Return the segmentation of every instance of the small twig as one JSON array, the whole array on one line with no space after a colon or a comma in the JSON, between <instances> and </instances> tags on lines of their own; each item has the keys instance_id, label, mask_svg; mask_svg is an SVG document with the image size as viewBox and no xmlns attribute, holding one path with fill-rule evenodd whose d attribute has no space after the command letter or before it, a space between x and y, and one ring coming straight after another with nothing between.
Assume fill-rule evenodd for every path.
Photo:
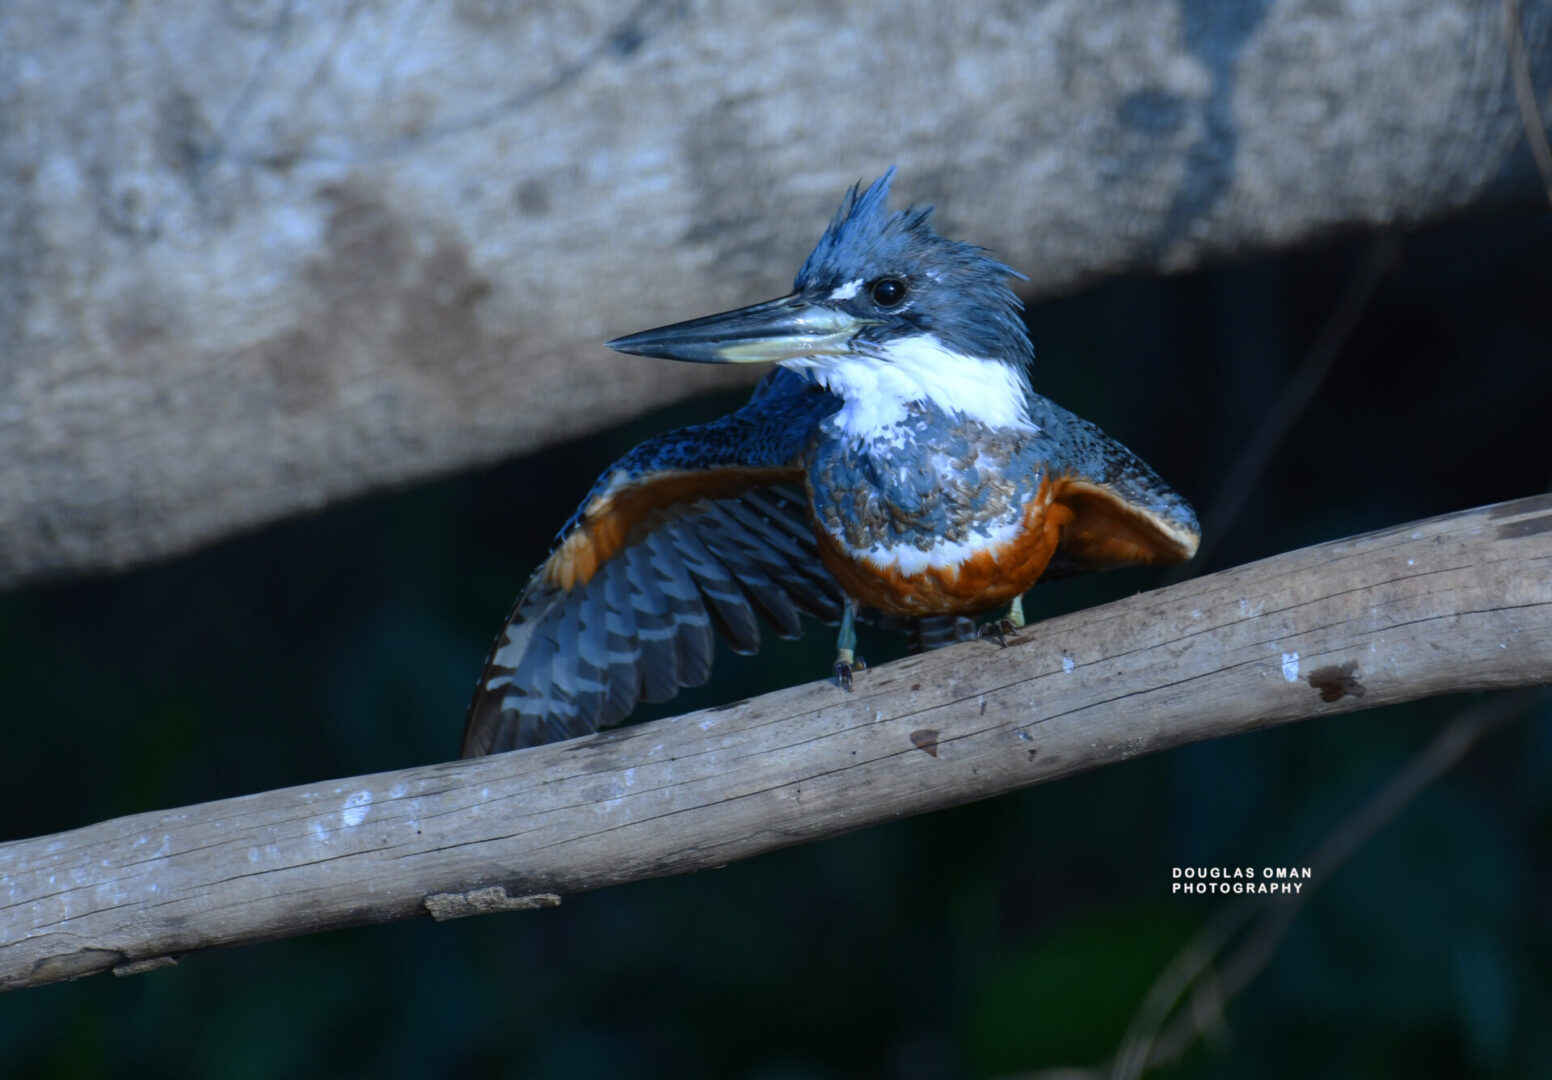
<instances>
[{"instance_id":1,"label":"small twig","mask_svg":"<svg viewBox=\"0 0 1552 1080\"><path fill-rule=\"evenodd\" d=\"M1368 304L1378 284L1398 253L1401 236L1392 230L1376 233L1357 262L1338 300L1299 365L1233 465L1203 517L1203 541L1194 559L1173 570L1164 580L1173 583L1206 568L1210 554L1230 528L1291 428L1308 408Z\"/></svg>"},{"instance_id":2,"label":"small twig","mask_svg":"<svg viewBox=\"0 0 1552 1080\"><path fill-rule=\"evenodd\" d=\"M1504 0L1505 26L1509 63L1526 138L1543 181L1549 204L1552 204L1552 149L1546 136L1545 125L1536 96L1523 36L1521 0Z\"/></svg>"}]
</instances>

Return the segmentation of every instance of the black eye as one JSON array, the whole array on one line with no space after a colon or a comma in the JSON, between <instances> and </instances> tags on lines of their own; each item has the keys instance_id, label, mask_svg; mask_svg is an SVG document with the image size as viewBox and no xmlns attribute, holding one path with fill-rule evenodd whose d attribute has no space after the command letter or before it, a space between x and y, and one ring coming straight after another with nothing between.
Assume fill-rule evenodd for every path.
<instances>
[{"instance_id":1,"label":"black eye","mask_svg":"<svg viewBox=\"0 0 1552 1080\"><path fill-rule=\"evenodd\" d=\"M884 278L875 282L871 288L871 295L875 303L882 307L893 307L899 304L905 297L907 291L905 283L898 278Z\"/></svg>"}]
</instances>

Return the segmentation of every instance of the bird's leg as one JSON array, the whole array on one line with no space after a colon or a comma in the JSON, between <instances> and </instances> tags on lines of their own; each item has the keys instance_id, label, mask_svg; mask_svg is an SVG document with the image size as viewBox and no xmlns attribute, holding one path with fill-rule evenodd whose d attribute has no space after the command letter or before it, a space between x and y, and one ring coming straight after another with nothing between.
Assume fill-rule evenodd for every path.
<instances>
[{"instance_id":1,"label":"bird's leg","mask_svg":"<svg viewBox=\"0 0 1552 1080\"><path fill-rule=\"evenodd\" d=\"M1022 594L1013 597L1006 616L983 625L980 629L980 637L994 637L1002 647L1006 647L1006 636L1017 636L1017 631L1026 625L1022 605Z\"/></svg>"},{"instance_id":2,"label":"bird's leg","mask_svg":"<svg viewBox=\"0 0 1552 1080\"><path fill-rule=\"evenodd\" d=\"M843 607L843 615L837 642L837 657L835 665L835 675L842 687L849 692L852 688L852 671L864 670L867 664L855 655L856 641L854 622L858 603L848 596Z\"/></svg>"}]
</instances>

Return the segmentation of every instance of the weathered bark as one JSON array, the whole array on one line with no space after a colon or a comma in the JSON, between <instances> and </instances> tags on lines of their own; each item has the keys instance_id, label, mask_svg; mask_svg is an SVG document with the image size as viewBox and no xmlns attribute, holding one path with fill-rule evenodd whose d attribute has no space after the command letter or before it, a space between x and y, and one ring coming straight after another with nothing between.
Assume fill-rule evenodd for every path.
<instances>
[{"instance_id":1,"label":"weathered bark","mask_svg":"<svg viewBox=\"0 0 1552 1080\"><path fill-rule=\"evenodd\" d=\"M995 10L914 0L886 5L482 2L298 5L280 0L177 0L124 6L12 0L0 7L0 587L57 574L125 567L352 494L513 454L746 374L614 357L597 344L608 336L781 292L848 182L901 164L900 196L939 202L944 231L995 247L1043 294L1123 271L1172 270L1356 227L1424 221L1467 208L1512 205L1539 195L1509 74L1503 8L1489 0L1139 4L1116 0L1067 0ZM1552 76L1552 0L1526 0L1523 19L1534 92L1545 99Z\"/></svg>"},{"instance_id":2,"label":"weathered bark","mask_svg":"<svg viewBox=\"0 0 1552 1080\"><path fill-rule=\"evenodd\" d=\"M187 951L431 913L435 918L553 905L565 894L658 875L688 872L907 815L981 798L1195 740L1449 692L1552 683L1552 496L1540 496L1304 549L1030 627L1006 650L982 641L912 658L861 674L851 695L826 682L801 686L738 704L534 750L330 782L123 818L66 833L0 845L0 988L22 987L106 970L143 971Z\"/></svg>"}]
</instances>

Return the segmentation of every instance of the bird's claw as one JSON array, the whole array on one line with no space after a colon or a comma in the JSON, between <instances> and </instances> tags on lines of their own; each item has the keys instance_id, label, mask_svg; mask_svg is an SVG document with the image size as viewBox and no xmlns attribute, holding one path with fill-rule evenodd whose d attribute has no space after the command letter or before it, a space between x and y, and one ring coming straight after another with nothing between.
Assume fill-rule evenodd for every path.
<instances>
[{"instance_id":1,"label":"bird's claw","mask_svg":"<svg viewBox=\"0 0 1552 1080\"><path fill-rule=\"evenodd\" d=\"M978 636L982 638L993 637L1001 647L1007 647L1007 637L1017 637L1019 628L1017 623L1010 618L1004 617L984 624L979 628Z\"/></svg>"},{"instance_id":2,"label":"bird's claw","mask_svg":"<svg viewBox=\"0 0 1552 1080\"><path fill-rule=\"evenodd\" d=\"M867 666L861 657L851 658L843 656L838 658L834 666L834 674L841 688L849 692L853 689L852 672L865 670Z\"/></svg>"}]
</instances>

